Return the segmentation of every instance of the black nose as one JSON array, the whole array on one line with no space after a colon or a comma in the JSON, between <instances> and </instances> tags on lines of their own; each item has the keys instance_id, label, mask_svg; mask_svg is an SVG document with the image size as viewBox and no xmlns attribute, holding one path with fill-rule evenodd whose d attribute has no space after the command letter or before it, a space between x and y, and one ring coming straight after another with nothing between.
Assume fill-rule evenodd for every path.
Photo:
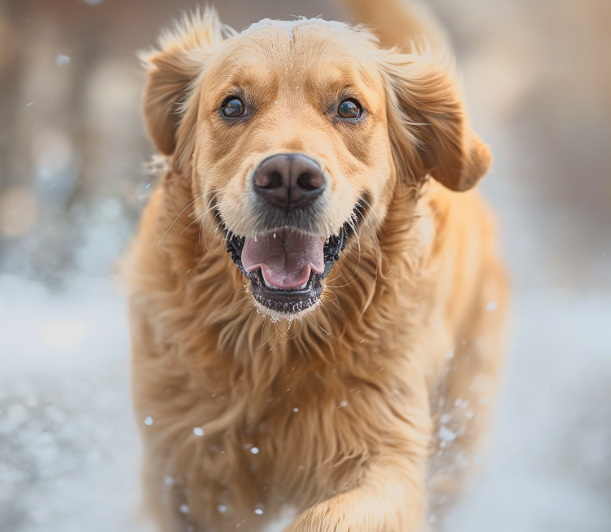
<instances>
[{"instance_id":1,"label":"black nose","mask_svg":"<svg viewBox=\"0 0 611 532\"><path fill-rule=\"evenodd\" d=\"M318 163L309 157L299 154L280 154L266 158L259 166L254 174L254 189L262 197L272 204L287 210L310 206L324 191L326 184L326 180Z\"/></svg>"}]
</instances>

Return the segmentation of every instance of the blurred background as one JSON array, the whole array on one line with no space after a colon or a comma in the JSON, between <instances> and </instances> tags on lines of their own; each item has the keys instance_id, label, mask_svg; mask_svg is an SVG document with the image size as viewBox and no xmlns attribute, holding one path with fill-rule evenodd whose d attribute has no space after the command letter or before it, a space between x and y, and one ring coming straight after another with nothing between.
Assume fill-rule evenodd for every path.
<instances>
[{"instance_id":1,"label":"blurred background","mask_svg":"<svg viewBox=\"0 0 611 532\"><path fill-rule=\"evenodd\" d=\"M158 32L194 2L185 0L0 0L0 532L149 531L138 515L138 440L129 400L129 348L125 306L115 272L155 179L142 169L154 154L139 113L144 76L135 53L154 44ZM496 165L482 187L497 211L502 227L503 245L516 290L511 341L496 425L478 471L447 523L447 531L494 532L609 532L611 528L611 135L611 0L428 0L453 37L474 129L492 146ZM215 4L224 22L240 30L263 17L282 18L304 15L351 21L350 15L330 0L218 0Z\"/></svg>"}]
</instances>

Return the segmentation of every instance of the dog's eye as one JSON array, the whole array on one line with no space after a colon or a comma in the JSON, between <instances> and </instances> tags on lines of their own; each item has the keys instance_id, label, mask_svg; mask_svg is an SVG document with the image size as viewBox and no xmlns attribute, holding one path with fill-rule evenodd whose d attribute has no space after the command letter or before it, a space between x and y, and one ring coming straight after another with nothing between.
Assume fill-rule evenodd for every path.
<instances>
[{"instance_id":1,"label":"dog's eye","mask_svg":"<svg viewBox=\"0 0 611 532\"><path fill-rule=\"evenodd\" d=\"M222 111L225 116L230 117L238 117L243 115L245 111L245 106L243 102L238 98L233 97L228 99L223 103L222 107Z\"/></svg>"},{"instance_id":2,"label":"dog's eye","mask_svg":"<svg viewBox=\"0 0 611 532\"><path fill-rule=\"evenodd\" d=\"M343 118L352 119L356 119L360 117L362 112L362 109L359 103L355 100L351 99L348 99L341 102L338 108L338 114Z\"/></svg>"}]
</instances>

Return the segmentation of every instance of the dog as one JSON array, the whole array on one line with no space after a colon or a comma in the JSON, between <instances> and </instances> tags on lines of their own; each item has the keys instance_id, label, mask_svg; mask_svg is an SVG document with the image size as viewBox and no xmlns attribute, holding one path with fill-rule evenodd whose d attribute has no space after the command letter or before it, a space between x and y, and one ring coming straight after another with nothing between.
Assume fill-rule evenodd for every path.
<instances>
[{"instance_id":1,"label":"dog","mask_svg":"<svg viewBox=\"0 0 611 532\"><path fill-rule=\"evenodd\" d=\"M386 0L349 0L356 13L372 30L320 19L264 20L239 33L221 24L212 10L188 14L145 58L148 77L144 95L144 115L150 138L168 165L145 210L126 263L132 340L134 405L144 444L143 484L146 507L162 532L263 530L274 520L293 512L285 531L415 532L426 529L458 491L466 470L474 463L497 385L510 287L498 249L494 217L474 186L489 170L492 155L469 127L449 56L437 48L440 34L407 4Z\"/></svg>"}]
</instances>

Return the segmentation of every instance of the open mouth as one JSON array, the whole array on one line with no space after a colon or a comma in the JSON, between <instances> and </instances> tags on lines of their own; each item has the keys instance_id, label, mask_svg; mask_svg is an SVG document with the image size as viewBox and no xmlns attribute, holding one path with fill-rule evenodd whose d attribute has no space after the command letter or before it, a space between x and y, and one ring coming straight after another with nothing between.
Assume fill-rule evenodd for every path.
<instances>
[{"instance_id":1,"label":"open mouth","mask_svg":"<svg viewBox=\"0 0 611 532\"><path fill-rule=\"evenodd\" d=\"M252 295L259 304L274 312L282 314L295 314L314 306L320 299L322 291L322 283L339 257L353 231L354 224L346 223L340 230L338 235L333 236L326 240L319 236L302 233L291 228L287 228L255 237L243 237L227 234L227 248L235 264L250 281Z\"/></svg>"}]
</instances>

